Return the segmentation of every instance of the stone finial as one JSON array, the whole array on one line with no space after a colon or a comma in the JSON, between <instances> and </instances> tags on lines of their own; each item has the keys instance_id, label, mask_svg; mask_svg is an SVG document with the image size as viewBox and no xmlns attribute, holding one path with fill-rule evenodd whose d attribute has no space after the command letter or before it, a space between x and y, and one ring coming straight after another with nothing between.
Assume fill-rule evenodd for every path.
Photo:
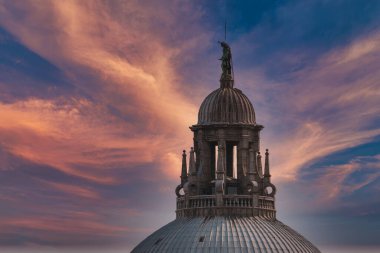
<instances>
[{"instance_id":1,"label":"stone finial","mask_svg":"<svg viewBox=\"0 0 380 253\"><path fill-rule=\"evenodd\" d=\"M258 171L260 175L261 177L262 175L262 164L261 157L262 157L260 153L261 152L258 152L257 159L257 165Z\"/></svg>"},{"instance_id":2,"label":"stone finial","mask_svg":"<svg viewBox=\"0 0 380 253\"><path fill-rule=\"evenodd\" d=\"M267 178L271 177L270 173L269 164L269 154L268 149L266 149L265 158L265 168L264 177L269 177Z\"/></svg>"},{"instance_id":3,"label":"stone finial","mask_svg":"<svg viewBox=\"0 0 380 253\"><path fill-rule=\"evenodd\" d=\"M192 146L190 152L189 167L189 174L193 176L197 175L196 174L196 165L195 161L194 150Z\"/></svg>"},{"instance_id":4,"label":"stone finial","mask_svg":"<svg viewBox=\"0 0 380 253\"><path fill-rule=\"evenodd\" d=\"M187 180L187 169L186 156L186 152L187 151L183 150L182 158L182 162L181 177L180 175L181 181L181 185L183 185Z\"/></svg>"}]
</instances>

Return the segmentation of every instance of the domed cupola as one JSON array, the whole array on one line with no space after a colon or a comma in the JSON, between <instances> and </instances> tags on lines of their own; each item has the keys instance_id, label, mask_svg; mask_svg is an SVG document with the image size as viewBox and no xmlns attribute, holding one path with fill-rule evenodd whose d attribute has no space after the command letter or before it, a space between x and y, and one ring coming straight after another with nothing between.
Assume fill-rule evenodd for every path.
<instances>
[{"instance_id":1,"label":"domed cupola","mask_svg":"<svg viewBox=\"0 0 380 253\"><path fill-rule=\"evenodd\" d=\"M205 98L199 110L198 117L198 125L236 124L251 125L256 125L254 108L248 98L243 94L241 90L234 88L233 68L231 50L228 44L224 42L220 42L223 49L223 54L221 58L222 64L221 63L222 72L220 80L220 88L214 91Z\"/></svg>"},{"instance_id":2,"label":"domed cupola","mask_svg":"<svg viewBox=\"0 0 380 253\"><path fill-rule=\"evenodd\" d=\"M190 253L194 252L205 253L230 253L235 252L258 253L320 253L320 251L306 239L286 225L277 220L275 203L276 187L271 181L268 148L261 154L260 143L260 132L264 127L256 123L254 108L248 98L238 89L234 88L234 84L231 51L227 43L220 42L223 49L223 54L221 60L222 74L220 80L220 87L207 96L200 107L197 124L190 127L194 135L193 140L193 145L190 149L189 156L183 150L180 183L175 189L176 199L176 220L159 229L139 244L131 253Z\"/></svg>"},{"instance_id":3,"label":"domed cupola","mask_svg":"<svg viewBox=\"0 0 380 253\"><path fill-rule=\"evenodd\" d=\"M198 115L198 125L221 124L256 124L254 108L248 98L243 94L241 90L234 88L219 88L207 96L201 105Z\"/></svg>"}]
</instances>

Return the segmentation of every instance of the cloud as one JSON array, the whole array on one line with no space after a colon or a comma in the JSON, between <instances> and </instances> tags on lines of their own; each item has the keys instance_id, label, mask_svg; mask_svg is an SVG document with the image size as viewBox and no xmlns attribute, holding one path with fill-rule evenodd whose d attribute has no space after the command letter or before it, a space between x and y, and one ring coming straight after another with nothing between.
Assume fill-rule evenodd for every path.
<instances>
[{"instance_id":1,"label":"cloud","mask_svg":"<svg viewBox=\"0 0 380 253\"><path fill-rule=\"evenodd\" d=\"M96 191L84 188L80 186L71 185L67 184L50 182L46 182L46 184L52 187L61 191L69 194L74 195L81 197L93 199L101 199L100 196Z\"/></svg>"},{"instance_id":2,"label":"cloud","mask_svg":"<svg viewBox=\"0 0 380 253\"><path fill-rule=\"evenodd\" d=\"M19 237L23 238L24 242L20 243L20 240L10 240L4 245L11 246L37 246L38 244L42 244L46 246L81 247L88 245L97 246L114 245L122 245L124 240L130 235L144 233L148 232L146 230L138 228L133 228L125 226L121 226L106 224L102 222L92 220L87 217L84 219L76 219L73 217L68 218L58 217L27 217L19 218L9 219L0 221L2 229L0 233L3 238L9 238L16 230Z\"/></svg>"},{"instance_id":3,"label":"cloud","mask_svg":"<svg viewBox=\"0 0 380 253\"><path fill-rule=\"evenodd\" d=\"M7 182L0 187L8 193L17 193L16 197L4 194L0 195L7 205L2 214L6 218L10 209L21 211L3 223L10 235L24 228L33 230L39 239L54 230L51 241L70 244L76 238L90 243L83 234L90 235L94 229L101 235L118 235L133 231L144 233L134 219L123 220L139 212L144 214L144 222L157 222L150 227L159 226L155 210L141 209L149 203L159 202L169 210L166 193L179 177L181 150L191 145L192 133L187 127L196 122L197 107L209 88L201 80L215 80L214 88L218 87L215 72L206 70L211 58L217 59L209 50L213 35L201 21L204 15L202 8L185 1L176 1L166 4L161 2L127 1L34 1L12 2L0 1L0 24L21 44L56 68L72 89L63 94L61 90L54 90L55 97L34 91L17 98L12 90L20 87L8 82L0 84L4 100L0 102L0 143L5 155L1 156L3 174L19 179L20 189L16 189ZM293 66L302 65L308 52L300 50L277 52L259 66L245 66L243 71L236 68L235 78L242 80L242 88L253 100L259 123L266 125L262 142L270 148L274 181L279 182L293 182L300 179L302 172L315 162L328 155L372 140L380 131L376 123L379 119L379 78L377 68L379 64L379 34L373 33L356 39L351 44L331 49L312 61L279 77L269 77L273 61L278 66L286 62ZM323 167L329 178L317 177L321 180L333 180L338 183L329 189L327 201L333 201L343 195L358 191L375 180L377 174L373 173L348 187L345 181L362 166L357 162L353 161L344 165ZM52 177L48 172L41 180L36 172L28 174L12 164L15 158L26 162L29 170L47 170L62 173ZM29 73L14 74L14 83L27 83ZM233 45L234 59L249 55ZM241 36L242 45L256 49L248 36ZM269 38L277 42L286 29ZM59 233L68 234L71 229L74 235L60 240ZM255 39L260 40L261 28L254 33ZM63 225L59 226L60 216L65 216ZM163 199L156 198L158 188ZM30 239L40 245L47 242ZM28 189L37 190L23 196ZM51 195L41 191L44 186ZM33 205L28 197L38 201ZM296 40L298 36L292 36L290 42ZM32 91L36 80L30 83ZM113 225L122 220L123 225ZM282 8L283 15L290 15Z\"/></svg>"},{"instance_id":4,"label":"cloud","mask_svg":"<svg viewBox=\"0 0 380 253\"><path fill-rule=\"evenodd\" d=\"M124 227L119 227L107 226L101 223L91 222L87 220L82 220L82 221L70 219L66 220L61 218L49 218L33 217L21 219L20 218L14 219L8 219L2 222L2 226L6 229L2 232L5 232L7 227L12 227L14 226L28 229L37 230L42 230L54 232L60 232L69 233L69 234L73 232L81 234L81 233L92 234L96 234L100 233L105 234L111 233L110 234L116 233L122 231L126 231L129 229Z\"/></svg>"},{"instance_id":5,"label":"cloud","mask_svg":"<svg viewBox=\"0 0 380 253\"><path fill-rule=\"evenodd\" d=\"M269 108L264 108L264 114L268 112L264 120L270 132L266 135L268 139L263 141L272 149L273 172L278 181L296 180L300 170L304 169L319 159L338 151L353 147L370 141L380 134L380 130L376 123L379 119L380 108L378 99L380 87L378 81L380 77L376 68L380 63L377 56L380 52L380 35L375 33L358 39L351 44L328 52L320 57L315 63L304 69L289 74L288 80L280 85L275 82L268 81L268 86L263 88L266 95L260 97L259 104L267 104ZM356 48L367 48L359 52ZM275 104L270 100L276 98Z\"/></svg>"},{"instance_id":6,"label":"cloud","mask_svg":"<svg viewBox=\"0 0 380 253\"><path fill-rule=\"evenodd\" d=\"M380 156L379 155L372 157L357 157L345 164L337 165L333 165L320 169L324 172L314 179L319 188L317 196L318 195L319 202L330 203L334 202L337 206L337 201L342 197L353 194L353 193L362 189L378 179L380 176ZM354 175L360 173L361 177Z\"/></svg>"},{"instance_id":7,"label":"cloud","mask_svg":"<svg viewBox=\"0 0 380 253\"><path fill-rule=\"evenodd\" d=\"M11 105L4 105L7 109L18 127L22 126L41 133L20 146L15 143L8 147L11 152L24 158L52 166L68 173L105 183L114 181L106 175L96 176L73 167L77 165L99 168L112 167L109 163L117 163L121 166L132 166L133 164L156 161L158 165L162 164L184 147L189 146L191 142L191 134L187 127L195 122L197 106L181 92L180 78L175 71L177 66L172 63L185 51L190 51L197 45L196 40L186 41L178 35L168 41L170 26L179 25L175 16L171 17L171 11L164 8L143 8L139 2L121 2L117 5L100 1L85 3L77 1L52 2L41 4L32 1L21 4L8 4L4 1L0 10L2 25L6 28L26 46L60 68L66 74L69 81L81 91L82 97L77 98L77 105L68 105L64 110L56 109L59 100L30 99ZM167 165L162 165L166 175L177 178L178 168L172 168L170 173ZM168 27L157 31L152 25L156 19ZM88 103L85 111L79 115L75 111L81 102ZM38 148L33 147L34 138L45 144ZM22 19L16 19L14 15L21 12L25 14ZM41 136L42 131L48 135L57 132L56 136L45 137ZM101 116L93 114L92 110L103 110ZM191 5L181 3L185 12ZM182 21L186 23L194 19L196 15ZM63 154L67 161L59 161ZM22 103L26 104L25 108L19 109ZM56 113L60 120L55 123ZM43 109L46 116L39 115ZM193 25L190 29L201 29ZM15 137L14 142L23 140ZM13 128L7 121L7 128ZM200 32L200 40L204 40L203 36ZM31 108L26 107L31 103Z\"/></svg>"},{"instance_id":8,"label":"cloud","mask_svg":"<svg viewBox=\"0 0 380 253\"><path fill-rule=\"evenodd\" d=\"M85 100L59 101L52 101L35 99L9 104L0 104L0 113L3 120L0 122L2 147L13 154L36 163L50 166L70 175L105 184L118 182L118 180L110 175L108 170L125 166L126 167L153 161L154 155L145 152L147 145L157 149L156 143L148 137L141 136L134 138L125 133L133 128L128 129L128 124L122 125L95 105Z\"/></svg>"},{"instance_id":9,"label":"cloud","mask_svg":"<svg viewBox=\"0 0 380 253\"><path fill-rule=\"evenodd\" d=\"M176 91L175 83L177 78L170 63L171 58L178 53L180 49L167 47L160 43L165 35L149 29L150 20L134 21L127 23L116 19L107 12L110 6L100 1L84 4L77 1L66 1L41 5L30 2L28 7L31 11L25 16L25 20L18 21L9 16L9 12L3 12L4 17L3 22L23 43L33 50L56 64L66 71L74 71L73 67L78 66L81 71L95 73L100 81L91 85L81 82L76 84L94 97L114 106L124 113L129 114L143 114L146 121L153 120L168 127L175 122L186 126L190 124L189 115L195 115L195 108L186 97ZM120 5L125 12L121 14L126 16L130 14L139 16L143 19L149 18L150 13L133 3ZM125 98L130 98L139 109L133 112L132 104L116 103L112 95L120 95ZM93 92L94 85L97 93L100 90L108 96L102 96ZM26 8L27 4L16 6L16 10ZM159 15L164 9L155 10L155 15ZM40 25L40 29L36 30L31 29L36 25ZM29 27L25 27L25 22L30 23ZM52 33L44 33L49 29ZM49 20L47 24L44 19Z\"/></svg>"},{"instance_id":10,"label":"cloud","mask_svg":"<svg viewBox=\"0 0 380 253\"><path fill-rule=\"evenodd\" d=\"M140 227L146 226L128 218L146 212L135 209L144 205L156 196L153 189L162 189L178 181L182 148L190 147L192 136L188 126L196 122L197 107L187 93L186 82L178 73L185 66L178 60L191 61L193 57L191 52L207 47L200 44L210 38L196 20L202 15L195 10L191 16L183 15L193 8L192 4L181 2L175 3L179 8L169 8L161 3L146 7L141 1L115 2L94 1L86 3L81 1L47 2L26 1L21 4L0 1L0 23L15 39L15 43L21 44L59 71L50 74L49 84L54 88L56 80L71 84L64 94L60 89L53 90L55 96L35 91L16 98L11 83L25 83L31 77L30 87L35 87L36 79L19 69L13 69L14 80L1 83L2 98L6 98L0 102L0 139L4 164L1 173L13 179L1 186L5 193L0 196L7 204L0 216L7 218L2 224L6 229L7 236L24 228L23 238L17 244L91 244L95 240L89 236L95 234L98 243L103 244L124 242L127 232L129 240L149 231ZM187 29L198 36L189 40L189 33L173 33L173 27ZM151 220L157 215L153 212L144 219ZM9 209L20 210L9 217ZM19 184L19 189L10 184L14 180ZM23 162L22 166L13 164L15 160ZM14 194L14 198L10 199L8 194ZM132 194L138 190L141 195Z\"/></svg>"}]
</instances>

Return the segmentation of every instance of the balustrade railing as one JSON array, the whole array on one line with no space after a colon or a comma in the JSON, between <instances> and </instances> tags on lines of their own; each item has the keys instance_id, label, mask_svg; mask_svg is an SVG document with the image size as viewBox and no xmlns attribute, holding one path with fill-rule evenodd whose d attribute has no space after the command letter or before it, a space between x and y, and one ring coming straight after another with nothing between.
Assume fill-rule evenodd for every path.
<instances>
[{"instance_id":1,"label":"balustrade railing","mask_svg":"<svg viewBox=\"0 0 380 253\"><path fill-rule=\"evenodd\" d=\"M241 195L227 195L223 196L223 203L225 207L253 207L253 200L251 196Z\"/></svg>"},{"instance_id":2,"label":"balustrade railing","mask_svg":"<svg viewBox=\"0 0 380 253\"><path fill-rule=\"evenodd\" d=\"M200 195L198 196L181 197L177 198L177 217L199 216L210 215L220 215L224 214L237 215L252 216L256 215L271 218L275 218L275 209L274 200L272 197L262 196L256 196L256 198L251 195L223 195L221 200L217 204L217 199L216 195Z\"/></svg>"}]
</instances>

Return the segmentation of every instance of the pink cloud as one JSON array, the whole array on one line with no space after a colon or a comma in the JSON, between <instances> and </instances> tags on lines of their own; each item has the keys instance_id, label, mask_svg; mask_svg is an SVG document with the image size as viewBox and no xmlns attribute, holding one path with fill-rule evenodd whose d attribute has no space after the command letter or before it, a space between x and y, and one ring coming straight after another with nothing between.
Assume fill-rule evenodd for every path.
<instances>
[{"instance_id":1,"label":"pink cloud","mask_svg":"<svg viewBox=\"0 0 380 253\"><path fill-rule=\"evenodd\" d=\"M10 5L3 3L0 8L1 15L0 22L26 46L58 66L70 77L72 84L91 96L96 104L91 104L83 98L62 110L56 109L58 101L30 100L11 105L4 105L14 117L13 124L29 128L34 132L43 133L38 142L47 143L41 147L33 147L33 137L26 143L15 143L23 138L16 137L9 150L13 153L30 160L55 167L67 173L103 183L112 183L114 179L104 175L99 176L73 168L74 164L100 168L112 167L113 163L132 165L145 162L156 162L167 177L177 178L179 171L177 167L181 149L191 145L191 133L187 127L196 122L197 105L193 104L192 99L181 92L180 76L176 72L175 58L179 57L185 52L191 58L191 51L207 38L199 25L195 23L187 28L199 31L199 36L190 40L184 40L179 34L169 41L177 46L166 45L169 34L173 36L171 26L180 25L175 15L161 5L143 8L139 2L122 3L118 11L111 11L114 6L101 1L94 1L87 3L76 1L53 2L41 4L26 1L21 4ZM128 122L105 115L98 119L92 112L106 106L112 106L122 114L134 119ZM96 76L96 83L88 83L77 77L78 70ZM15 18L9 8L26 13L22 19ZM156 19L166 25L158 31L152 25ZM181 20L186 25L200 16L195 15ZM86 111L82 113L75 111L77 106L86 107ZM20 109L20 103L31 104L33 109L27 107ZM57 135L45 137L57 131L63 132L56 141ZM42 116L39 112L45 108L48 116ZM64 153L68 161L58 161ZM181 4L183 8L192 8L191 4ZM166 164L168 160L176 162L171 167ZM61 120L55 124L56 113ZM178 154L178 159L173 158L173 154ZM144 129L145 133L138 133L140 129ZM20 125L21 116L24 123ZM118 162L116 156L121 157Z\"/></svg>"},{"instance_id":2,"label":"pink cloud","mask_svg":"<svg viewBox=\"0 0 380 253\"><path fill-rule=\"evenodd\" d=\"M182 15L159 3L145 6L139 1L123 1L118 8L103 1L26 1L10 4L4 1L0 5L0 23L24 45L59 68L83 97L76 95L52 99L30 98L9 103L0 103L0 140L2 148L13 155L38 164L45 165L71 176L93 183L110 186L128 182L133 179L121 177L112 173L122 167L126 170L148 163L156 165L158 173L142 172L144 178L156 184L160 192L167 193L171 187L162 184L162 179L178 180L180 169L181 149L191 146L192 136L188 126L195 123L201 94L206 88L185 94L183 86L188 85L180 73L179 59L184 62L189 61L195 51L208 46L210 35L197 21L202 11L194 11L192 16ZM268 80L257 70L243 74L245 80L268 83L267 89L256 89L258 99L265 100L268 91L276 95L273 103L283 110L279 114L268 102L268 108L258 108L259 114L267 114L262 119L271 124L266 127L288 126L287 130L272 134L262 141L270 148L274 180L286 182L297 180L300 171L312 162L332 153L370 141L380 133L380 129L367 127L380 113L378 103L379 91L378 56L380 49L377 33L365 38L361 38L347 46L325 54L311 67L295 73L292 77L295 83L279 83ZM0 225L10 232L20 229L38 230L40 236L51 231L64 234L111 235L132 232L148 232L144 229L110 225L97 214L76 210L63 219L59 217L35 217L13 218L1 221ZM341 194L360 189L374 180L377 174L370 176L363 181L350 187L344 185L345 178L359 169L359 165L354 162L341 166L324 168L335 184L326 185L327 199L322 198L321 202L334 200ZM102 195L90 187L69 183L45 182L48 186L67 195L77 197L74 202L78 204L78 200L97 201ZM99 201L98 206L109 208L111 204L132 205L126 201ZM124 214L129 217L138 215L138 210L127 208ZM0 195L5 200L20 205L20 198L13 199ZM108 106L114 108L121 116L115 116L107 110ZM45 206L29 206L34 211L41 211ZM182 9L193 8L190 4L180 2ZM187 39L184 32L185 28L195 38ZM250 92L255 88L244 87ZM15 11L24 14L16 16Z\"/></svg>"},{"instance_id":3,"label":"pink cloud","mask_svg":"<svg viewBox=\"0 0 380 253\"><path fill-rule=\"evenodd\" d=\"M0 123L0 134L3 148L16 155L33 162L51 166L68 174L105 184L112 183L118 180L107 175L107 170L124 165L129 166L149 162L154 159L154 155L146 151L146 147L156 148L156 141L145 136L131 137L123 132L129 130L128 125L122 127L121 122L116 122L95 105L83 100L66 101L62 103L46 100L32 99L27 101L17 102L10 104L0 104L2 121ZM90 170L81 169L80 166L89 166Z\"/></svg>"},{"instance_id":4,"label":"pink cloud","mask_svg":"<svg viewBox=\"0 0 380 253\"><path fill-rule=\"evenodd\" d=\"M335 202L336 204L338 198L342 196L350 194L363 188L373 182L380 177L380 160L378 155L374 157L370 157L376 161L361 161L368 157L360 157L352 160L346 164L331 166L322 169L324 172L322 176L316 180L319 189L318 194L320 202L326 202L324 203ZM362 171L363 169L373 171L363 178L354 183L352 182L348 184L345 180L354 173Z\"/></svg>"},{"instance_id":5,"label":"pink cloud","mask_svg":"<svg viewBox=\"0 0 380 253\"><path fill-rule=\"evenodd\" d=\"M380 134L380 128L372 125L380 113L379 98L380 85L378 81L380 77L377 67L380 63L376 55L380 55L380 35L375 33L365 37L359 38L350 44L334 50L323 55L312 65L289 75L293 83L278 83L267 79L260 74L260 70L254 70L256 80L261 80L253 88L247 87L249 92L260 93L255 97L259 98L260 103L268 106L259 109L258 115L263 115L262 119L258 118L258 122L266 122L270 133L267 139L263 139L263 143L270 148L273 172L276 181L296 181L300 170L317 160L338 151L353 147L370 141ZM244 79L249 78L247 73L243 73ZM282 130L277 132L273 131L274 127ZM275 103L270 102L274 99Z\"/></svg>"},{"instance_id":6,"label":"pink cloud","mask_svg":"<svg viewBox=\"0 0 380 253\"><path fill-rule=\"evenodd\" d=\"M100 195L95 191L88 188L82 187L84 186L79 186L67 184L50 182L46 182L46 184L54 188L66 193L76 196L93 199L100 199Z\"/></svg>"}]
</instances>

